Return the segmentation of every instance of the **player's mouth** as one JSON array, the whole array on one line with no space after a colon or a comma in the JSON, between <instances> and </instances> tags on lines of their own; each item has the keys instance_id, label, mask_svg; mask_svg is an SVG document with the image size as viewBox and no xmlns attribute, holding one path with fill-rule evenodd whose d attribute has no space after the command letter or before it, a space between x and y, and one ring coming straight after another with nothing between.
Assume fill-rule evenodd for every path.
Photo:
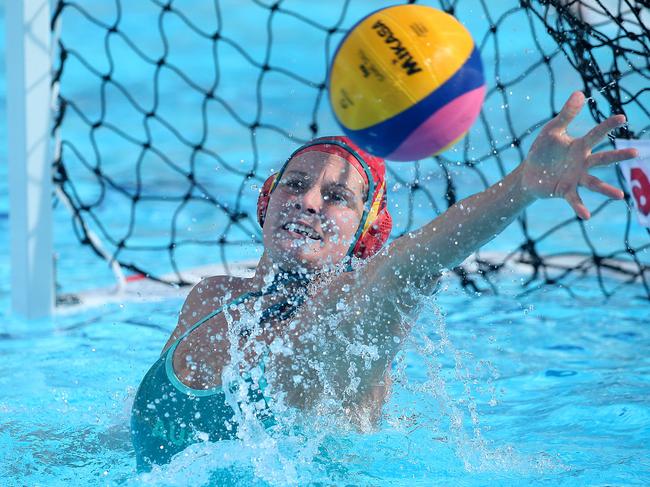
<instances>
[{"instance_id":1,"label":"player's mouth","mask_svg":"<svg viewBox=\"0 0 650 487\"><path fill-rule=\"evenodd\" d=\"M304 238L308 238L314 240L322 240L322 236L312 227L302 222L297 222L294 221L285 223L282 228L287 231L296 235Z\"/></svg>"}]
</instances>

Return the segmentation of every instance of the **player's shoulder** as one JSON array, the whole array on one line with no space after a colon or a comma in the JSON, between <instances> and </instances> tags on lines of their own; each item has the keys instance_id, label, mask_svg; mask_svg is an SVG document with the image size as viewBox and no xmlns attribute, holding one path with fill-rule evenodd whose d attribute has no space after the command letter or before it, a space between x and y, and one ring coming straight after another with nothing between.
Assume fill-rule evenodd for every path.
<instances>
[{"instance_id":1,"label":"player's shoulder","mask_svg":"<svg viewBox=\"0 0 650 487\"><path fill-rule=\"evenodd\" d=\"M209 276L202 278L200 282L195 285L193 289L200 290L205 290L222 291L226 292L243 287L249 279L247 278L229 275L218 275L214 276Z\"/></svg>"},{"instance_id":2,"label":"player's shoulder","mask_svg":"<svg viewBox=\"0 0 650 487\"><path fill-rule=\"evenodd\" d=\"M233 299L237 296L242 293L246 286L247 279L233 276L221 275L206 277L193 286L187 296L179 314L178 323L175 329L163 350L165 350L177 339L181 336L202 316L225 304L229 299Z\"/></svg>"},{"instance_id":3,"label":"player's shoulder","mask_svg":"<svg viewBox=\"0 0 650 487\"><path fill-rule=\"evenodd\" d=\"M230 297L234 298L245 289L248 279L240 277L227 275L220 275L205 277L199 282L193 286L187 297L185 307L194 308L200 308L206 305L211 306L224 300Z\"/></svg>"}]
</instances>

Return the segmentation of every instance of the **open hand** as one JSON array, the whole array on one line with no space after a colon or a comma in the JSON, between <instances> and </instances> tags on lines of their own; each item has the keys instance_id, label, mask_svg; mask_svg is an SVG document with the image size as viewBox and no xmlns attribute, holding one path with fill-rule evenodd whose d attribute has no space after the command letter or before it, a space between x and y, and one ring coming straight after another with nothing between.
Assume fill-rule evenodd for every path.
<instances>
[{"instance_id":1,"label":"open hand","mask_svg":"<svg viewBox=\"0 0 650 487\"><path fill-rule=\"evenodd\" d=\"M570 97L558 115L546 124L534 142L526 159L521 166L523 188L537 198L547 198L560 197L565 199L579 217L586 220L590 218L590 213L577 193L577 187L581 186L615 199L621 199L625 196L621 190L587 173L591 167L603 166L638 156L636 149L609 150L593 154L591 149L611 131L625 124L627 120L623 114L610 117L593 128L583 137L573 138L567 134L567 127L584 106L585 98L582 92L576 91Z\"/></svg>"}]
</instances>

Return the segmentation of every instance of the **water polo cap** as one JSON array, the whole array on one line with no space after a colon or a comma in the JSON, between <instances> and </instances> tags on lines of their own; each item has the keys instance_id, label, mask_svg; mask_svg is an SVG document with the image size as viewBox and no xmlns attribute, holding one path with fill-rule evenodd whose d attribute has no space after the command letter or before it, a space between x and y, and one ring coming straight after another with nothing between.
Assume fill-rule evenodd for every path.
<instances>
[{"instance_id":1,"label":"water polo cap","mask_svg":"<svg viewBox=\"0 0 650 487\"><path fill-rule=\"evenodd\" d=\"M388 238L392 227L392 219L388 211L387 205L384 160L366 153L353 143L349 138L343 136L320 137L302 146L292 153L281 169L266 180L258 197L257 214L259 225L263 226L266 212L270 198L289 162L298 155L309 152L314 151L337 155L348 161L360 174L368 186L368 197L364 204L364 211L354 239L346 255L364 259L369 257L379 251Z\"/></svg>"}]
</instances>

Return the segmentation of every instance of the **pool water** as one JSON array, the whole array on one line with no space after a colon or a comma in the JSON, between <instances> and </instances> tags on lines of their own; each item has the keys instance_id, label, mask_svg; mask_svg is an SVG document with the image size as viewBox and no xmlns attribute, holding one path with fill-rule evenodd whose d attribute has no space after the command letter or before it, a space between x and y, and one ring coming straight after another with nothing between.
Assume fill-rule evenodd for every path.
<instances>
[{"instance_id":1,"label":"pool water","mask_svg":"<svg viewBox=\"0 0 650 487\"><path fill-rule=\"evenodd\" d=\"M28 325L5 316L0 331L1 374L0 477L15 485L219 485L226 481L235 485L335 484L340 485L520 485L525 482L550 485L647 485L650 479L650 336L646 301L615 298L604 304L599 295L577 301L559 289L539 293L533 298L513 299L516 275L501 283L505 295L476 298L453 286L445 286L425 307L412 336L394 367L395 387L378 431L360 435L322 416L307 417L295 422L296 431L262 439L193 445L168 465L138 476L128 428L130 406L137 384L157 357L174 325L182 301L115 305Z\"/></svg>"}]
</instances>

